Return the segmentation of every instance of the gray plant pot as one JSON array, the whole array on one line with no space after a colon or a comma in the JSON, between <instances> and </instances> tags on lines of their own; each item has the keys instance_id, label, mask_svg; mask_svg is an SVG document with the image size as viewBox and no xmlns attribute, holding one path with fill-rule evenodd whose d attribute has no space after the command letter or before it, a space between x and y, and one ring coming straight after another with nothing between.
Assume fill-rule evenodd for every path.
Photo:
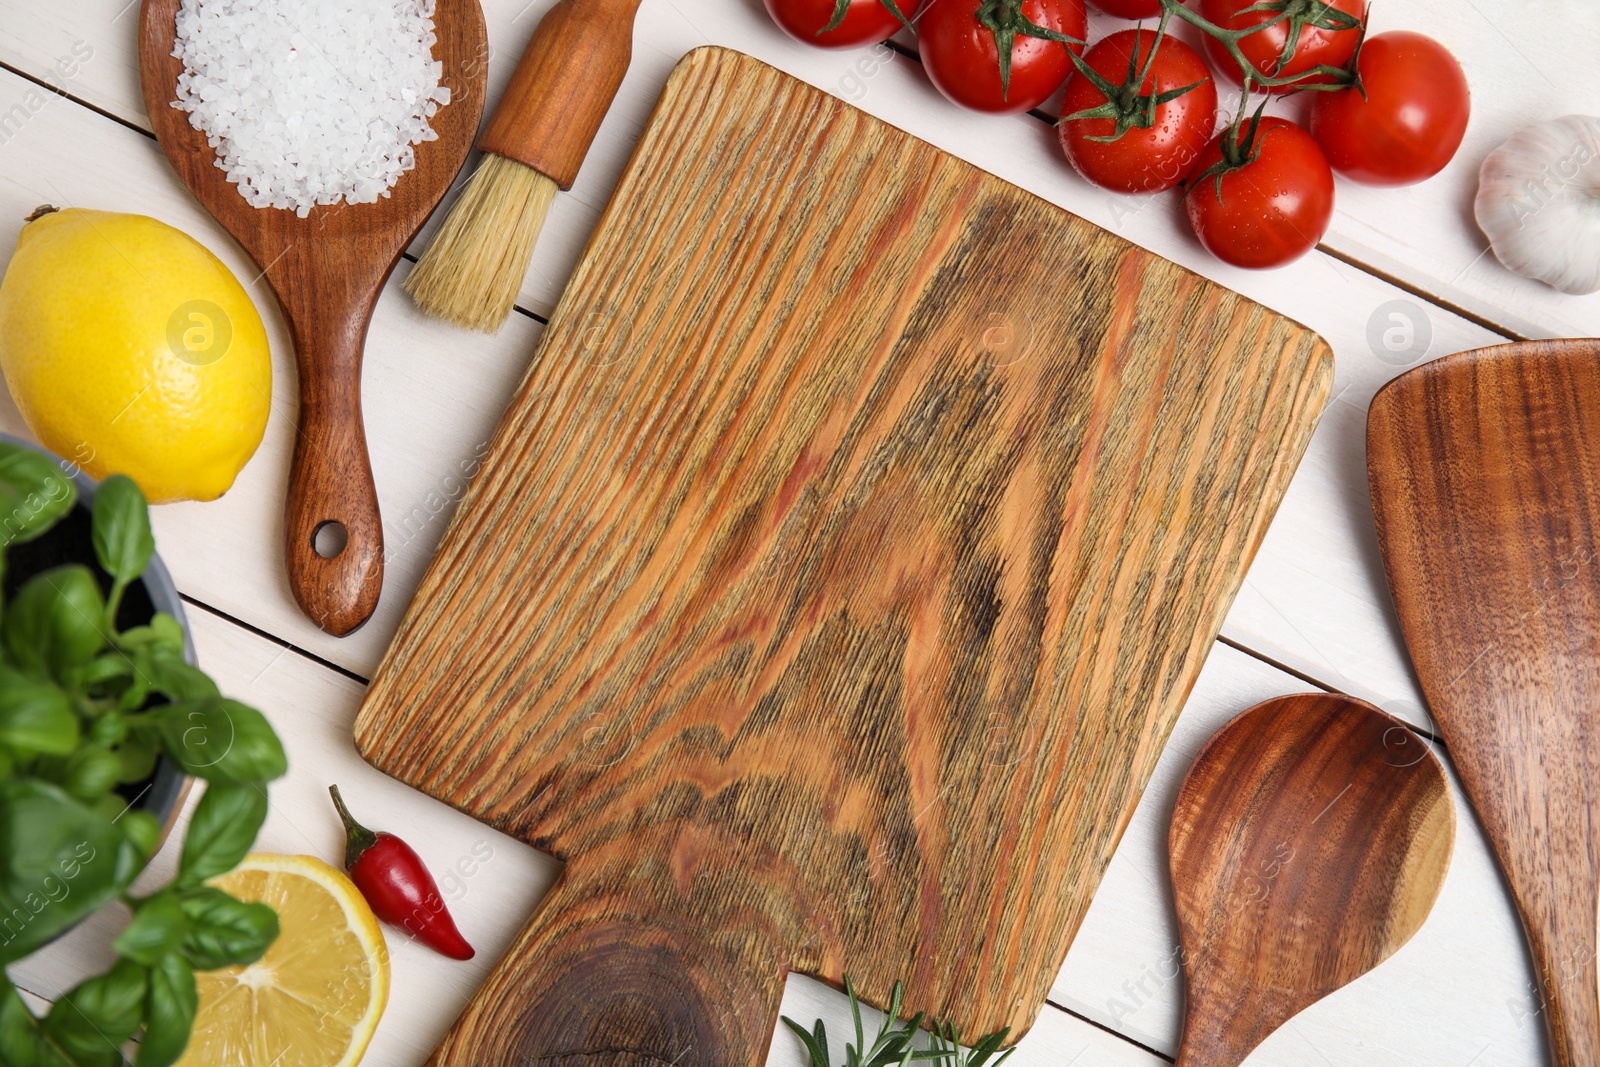
<instances>
[{"instance_id":1,"label":"gray plant pot","mask_svg":"<svg viewBox=\"0 0 1600 1067\"><path fill-rule=\"evenodd\" d=\"M8 589L38 572L61 563L84 563L108 582L97 563L89 535L90 510L97 483L71 463L29 441L0 432L0 440L31 449L51 458L74 481L79 499L72 513L37 541L9 547L6 558L14 564L6 569L5 580ZM184 635L184 660L196 666L195 651L182 600L159 554L153 556L139 583L129 587L119 611L118 627L122 629L148 622L156 612L165 612L178 620ZM162 824L161 845L166 840L192 780L163 755L148 780L119 787L135 809L149 812Z\"/></svg>"}]
</instances>

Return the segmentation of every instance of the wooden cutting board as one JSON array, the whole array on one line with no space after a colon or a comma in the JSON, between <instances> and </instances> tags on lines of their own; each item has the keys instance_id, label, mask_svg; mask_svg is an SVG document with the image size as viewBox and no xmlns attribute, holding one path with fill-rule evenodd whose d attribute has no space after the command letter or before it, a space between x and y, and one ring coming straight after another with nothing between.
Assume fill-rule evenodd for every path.
<instances>
[{"instance_id":1,"label":"wooden cutting board","mask_svg":"<svg viewBox=\"0 0 1600 1067\"><path fill-rule=\"evenodd\" d=\"M1327 345L1310 331L750 58L709 47L677 66L370 690L355 727L360 752L382 770L568 862L560 881L436 1054L434 1064L760 1064L788 970L854 982L877 1005L904 979L907 1009L954 1021L966 1035L1031 1025L1327 398L1333 366Z\"/></svg>"},{"instance_id":2,"label":"wooden cutting board","mask_svg":"<svg viewBox=\"0 0 1600 1067\"><path fill-rule=\"evenodd\" d=\"M1427 701L1510 884L1529 938L1555 1067L1600 1067L1600 994L1596 981L1597 907L1600 903L1600 422L1600 340L1514 343L1451 356L1410 371L1383 388L1370 407L1367 456L1374 507L1390 589Z\"/></svg>"}]
</instances>

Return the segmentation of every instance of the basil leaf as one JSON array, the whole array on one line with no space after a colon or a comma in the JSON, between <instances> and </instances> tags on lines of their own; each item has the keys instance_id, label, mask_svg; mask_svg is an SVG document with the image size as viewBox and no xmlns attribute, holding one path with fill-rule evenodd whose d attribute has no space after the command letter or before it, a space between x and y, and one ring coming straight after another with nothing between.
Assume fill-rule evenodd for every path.
<instances>
[{"instance_id":1,"label":"basil leaf","mask_svg":"<svg viewBox=\"0 0 1600 1067\"><path fill-rule=\"evenodd\" d=\"M187 962L175 955L169 955L150 971L146 1007L146 1028L134 1062L135 1067L168 1067L181 1055L188 1042L197 1008L197 989L192 969Z\"/></svg>"},{"instance_id":2,"label":"basil leaf","mask_svg":"<svg viewBox=\"0 0 1600 1067\"><path fill-rule=\"evenodd\" d=\"M163 652L181 660L184 650L184 638L181 626L173 615L158 612L147 625L133 627L123 631L117 637L117 644L125 650L146 649Z\"/></svg>"},{"instance_id":3,"label":"basil leaf","mask_svg":"<svg viewBox=\"0 0 1600 1067\"><path fill-rule=\"evenodd\" d=\"M102 712L90 723L88 734L91 741L109 748L120 745L127 735L128 724L126 715L117 709L109 709Z\"/></svg>"},{"instance_id":4,"label":"basil leaf","mask_svg":"<svg viewBox=\"0 0 1600 1067\"><path fill-rule=\"evenodd\" d=\"M104 479L94 494L92 517L92 539L96 555L102 568L113 577L113 601L119 600L121 590L144 573L154 552L154 542L150 527L147 501L137 485L125 475L116 474Z\"/></svg>"},{"instance_id":5,"label":"basil leaf","mask_svg":"<svg viewBox=\"0 0 1600 1067\"><path fill-rule=\"evenodd\" d=\"M180 658L183 654L185 645L185 637L182 625L175 616L164 612L157 612L152 618L148 626L152 633L160 641L161 645Z\"/></svg>"},{"instance_id":6,"label":"basil leaf","mask_svg":"<svg viewBox=\"0 0 1600 1067\"><path fill-rule=\"evenodd\" d=\"M116 1067L124 1063L120 1048L133 1036L142 1023L147 984L146 970L132 960L120 959L106 973L90 978L65 994L54 1004L44 1022L44 1032L77 1063L86 1067Z\"/></svg>"},{"instance_id":7,"label":"basil leaf","mask_svg":"<svg viewBox=\"0 0 1600 1067\"><path fill-rule=\"evenodd\" d=\"M219 691L214 681L201 670L188 664L182 658L180 652L175 655L164 650L153 650L138 657L138 670L150 689L164 694L174 701L193 700L219 696Z\"/></svg>"},{"instance_id":8,"label":"basil leaf","mask_svg":"<svg viewBox=\"0 0 1600 1067\"><path fill-rule=\"evenodd\" d=\"M97 814L54 786L32 778L0 782L0 964L21 958L117 896L136 876L144 860L110 820Z\"/></svg>"},{"instance_id":9,"label":"basil leaf","mask_svg":"<svg viewBox=\"0 0 1600 1067\"><path fill-rule=\"evenodd\" d=\"M119 766L117 779L119 783L131 783L141 781L149 776L155 768L158 752L154 746L142 740L130 738L124 740L115 751Z\"/></svg>"},{"instance_id":10,"label":"basil leaf","mask_svg":"<svg viewBox=\"0 0 1600 1067\"><path fill-rule=\"evenodd\" d=\"M0 1062L10 1067L37 1067L39 1041L37 1024L34 1017L11 983L0 970Z\"/></svg>"},{"instance_id":11,"label":"basil leaf","mask_svg":"<svg viewBox=\"0 0 1600 1067\"><path fill-rule=\"evenodd\" d=\"M156 966L164 957L178 949L187 931L187 920L175 891L167 889L134 903L134 919L112 943L118 954L149 966Z\"/></svg>"},{"instance_id":12,"label":"basil leaf","mask_svg":"<svg viewBox=\"0 0 1600 1067\"><path fill-rule=\"evenodd\" d=\"M78 722L66 693L51 682L31 679L12 668L0 664L0 743L21 754L65 754L73 751L79 740Z\"/></svg>"},{"instance_id":13,"label":"basil leaf","mask_svg":"<svg viewBox=\"0 0 1600 1067\"><path fill-rule=\"evenodd\" d=\"M179 900L189 923L180 952L197 970L205 970L252 963L264 954L279 934L279 922L275 911L268 905L241 901L216 888L203 886L184 891Z\"/></svg>"},{"instance_id":14,"label":"basil leaf","mask_svg":"<svg viewBox=\"0 0 1600 1067\"><path fill-rule=\"evenodd\" d=\"M91 742L82 745L67 758L60 784L69 794L84 800L93 801L108 794L117 782L121 766L119 758L105 746Z\"/></svg>"},{"instance_id":15,"label":"basil leaf","mask_svg":"<svg viewBox=\"0 0 1600 1067\"><path fill-rule=\"evenodd\" d=\"M113 793L107 793L95 799L83 801L94 811L110 821L117 822L120 816L128 809L129 805L120 795Z\"/></svg>"},{"instance_id":16,"label":"basil leaf","mask_svg":"<svg viewBox=\"0 0 1600 1067\"><path fill-rule=\"evenodd\" d=\"M157 708L134 720L138 728L159 735L164 751L188 773L209 781L238 782L261 782L282 776L288 768L281 742L263 715L255 709L231 699L215 697L182 701Z\"/></svg>"},{"instance_id":17,"label":"basil leaf","mask_svg":"<svg viewBox=\"0 0 1600 1067\"><path fill-rule=\"evenodd\" d=\"M74 680L77 688L88 690L95 690L111 686L111 691L115 692L114 683L124 682L132 677L134 665L128 656L118 650L100 654L82 668L76 672Z\"/></svg>"},{"instance_id":18,"label":"basil leaf","mask_svg":"<svg viewBox=\"0 0 1600 1067\"><path fill-rule=\"evenodd\" d=\"M233 869L247 854L268 814L268 800L265 788L257 783L234 784L215 782L208 785L195 809L184 839L177 880L179 885L194 885Z\"/></svg>"},{"instance_id":19,"label":"basil leaf","mask_svg":"<svg viewBox=\"0 0 1600 1067\"><path fill-rule=\"evenodd\" d=\"M139 810L130 810L123 813L116 821L126 838L131 842L141 855L147 859L153 854L160 839L162 825L150 812Z\"/></svg>"},{"instance_id":20,"label":"basil leaf","mask_svg":"<svg viewBox=\"0 0 1600 1067\"><path fill-rule=\"evenodd\" d=\"M35 1067L82 1067L75 1063L62 1052L58 1051L54 1045L45 1041L41 1036L37 1049L37 1058L35 1062Z\"/></svg>"},{"instance_id":21,"label":"basil leaf","mask_svg":"<svg viewBox=\"0 0 1600 1067\"><path fill-rule=\"evenodd\" d=\"M107 643L103 628L105 610L97 582L86 566L72 563L37 574L25 582L4 614L3 640L13 662L31 675L67 681L74 672L88 664Z\"/></svg>"},{"instance_id":22,"label":"basil leaf","mask_svg":"<svg viewBox=\"0 0 1600 1067\"><path fill-rule=\"evenodd\" d=\"M145 707L150 701L149 676L141 670L139 664L133 664L128 675L126 685L117 698L116 709L123 712L135 712ZM136 658L142 658L136 653Z\"/></svg>"},{"instance_id":23,"label":"basil leaf","mask_svg":"<svg viewBox=\"0 0 1600 1067\"><path fill-rule=\"evenodd\" d=\"M76 487L51 459L31 449L0 441L0 546L30 541L44 533L72 508L77 498Z\"/></svg>"}]
</instances>

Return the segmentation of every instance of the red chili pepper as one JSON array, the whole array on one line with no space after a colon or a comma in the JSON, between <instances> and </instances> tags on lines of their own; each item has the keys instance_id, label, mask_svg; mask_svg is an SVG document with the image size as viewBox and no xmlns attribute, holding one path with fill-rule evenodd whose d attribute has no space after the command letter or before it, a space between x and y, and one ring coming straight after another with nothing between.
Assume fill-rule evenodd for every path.
<instances>
[{"instance_id":1,"label":"red chili pepper","mask_svg":"<svg viewBox=\"0 0 1600 1067\"><path fill-rule=\"evenodd\" d=\"M416 851L390 832L374 832L357 823L346 808L336 784L328 788L348 834L344 864L351 878L379 919L403 929L414 939L451 958L463 961L474 957L474 950L460 933L446 907L436 883Z\"/></svg>"}]
</instances>

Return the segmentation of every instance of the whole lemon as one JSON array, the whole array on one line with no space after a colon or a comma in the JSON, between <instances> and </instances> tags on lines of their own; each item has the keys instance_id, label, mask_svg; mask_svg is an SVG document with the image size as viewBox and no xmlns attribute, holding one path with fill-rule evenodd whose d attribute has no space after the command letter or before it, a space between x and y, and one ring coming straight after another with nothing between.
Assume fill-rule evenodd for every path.
<instances>
[{"instance_id":1,"label":"whole lemon","mask_svg":"<svg viewBox=\"0 0 1600 1067\"><path fill-rule=\"evenodd\" d=\"M228 489L263 438L271 401L271 363L266 333L251 299L227 267L206 248L181 231L149 217L95 210L42 208L24 227L0 288L0 368L25 421L42 443L99 479L118 471L133 478L152 502L215 499Z\"/></svg>"}]
</instances>

